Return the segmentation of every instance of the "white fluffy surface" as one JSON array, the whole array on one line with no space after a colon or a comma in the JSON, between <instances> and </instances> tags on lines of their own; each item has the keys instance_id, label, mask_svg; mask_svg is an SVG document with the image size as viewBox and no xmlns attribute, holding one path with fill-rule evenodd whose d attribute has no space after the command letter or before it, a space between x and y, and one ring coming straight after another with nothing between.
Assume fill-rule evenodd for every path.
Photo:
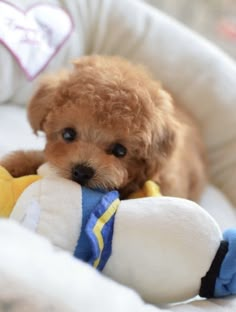
<instances>
[{"instance_id":1,"label":"white fluffy surface","mask_svg":"<svg viewBox=\"0 0 236 312\"><path fill-rule=\"evenodd\" d=\"M1 256L0 267L0 311L23 312L40 312L44 311L61 312L92 312L96 311L111 312L109 311L120 312L128 311L137 312L178 311L184 311L188 312L213 310L214 311L235 311L236 307L236 301L231 298L217 300L199 301L182 305L160 308L148 305L143 302L136 293L131 290L105 278L93 269L79 261L75 260L68 254L64 252L55 251L48 241L29 232L21 227L17 224L9 221L0 220L0 252Z\"/></svg>"},{"instance_id":2,"label":"white fluffy surface","mask_svg":"<svg viewBox=\"0 0 236 312\"><path fill-rule=\"evenodd\" d=\"M68 62L78 56L91 53L120 54L132 60L146 64L153 72L155 77L161 80L167 89L171 91L179 102L190 108L195 115L200 119L205 140L209 151L211 176L235 205L236 203L235 185L236 181L236 104L236 70L235 63L209 43L159 12L138 1L117 0L80 0L76 1L44 0L44 3L59 4L72 13L75 26L74 32L65 45L50 63L45 71L52 71L64 65L68 66ZM82 312L103 311L158 311L162 309L144 304L134 292L104 278L90 268L63 252L56 252L47 241L24 230L17 225L3 220L0 224L0 311L30 312L45 311L78 311ZM12 103L23 106L31 94L36 81L29 83L8 51L0 44L0 105L6 103L9 107L0 106L0 155L18 148L38 148L43 146L43 139L35 139L25 121L25 112L13 107ZM214 187L209 187L203 195L202 204L216 219L223 228L236 225L235 208ZM207 300L169 307L171 311L197 312L202 311L236 311L236 299L228 298L220 300ZM17 5L25 9L39 0L19 0Z\"/></svg>"},{"instance_id":3,"label":"white fluffy surface","mask_svg":"<svg viewBox=\"0 0 236 312\"><path fill-rule=\"evenodd\" d=\"M68 254L64 252L55 251L51 245L45 240L20 227L16 224L9 221L0 220L0 252L1 256L0 267L0 286L2 290L0 294L0 311L30 311L57 311L55 312L76 311L92 312L95 311L111 311L111 304L113 312L130 311L147 311L141 300L134 292L128 289L106 279L97 272L81 262L74 259Z\"/></svg>"}]
</instances>

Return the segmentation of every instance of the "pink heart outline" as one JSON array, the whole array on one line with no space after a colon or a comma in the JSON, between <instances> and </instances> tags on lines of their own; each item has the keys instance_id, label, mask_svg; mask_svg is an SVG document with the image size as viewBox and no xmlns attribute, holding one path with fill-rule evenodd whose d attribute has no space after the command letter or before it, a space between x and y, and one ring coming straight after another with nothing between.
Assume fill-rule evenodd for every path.
<instances>
[{"instance_id":1,"label":"pink heart outline","mask_svg":"<svg viewBox=\"0 0 236 312\"><path fill-rule=\"evenodd\" d=\"M24 73L29 81L31 81L39 75L47 66L53 58L59 51L64 44L70 36L74 29L74 23L72 17L69 12L65 9L59 6L48 3L46 4L40 4L40 3L30 6L25 10L22 9L16 6L16 5L5 0L0 0L0 2L4 3L15 9L19 12L26 16L28 12L36 7L44 6L45 7L46 6L59 9L65 13L71 22L69 31L68 33L57 47L50 57L47 60L39 69L34 75L31 75L27 70L22 64L20 58L16 55L14 50L11 49L5 41L0 38L0 42L13 56Z\"/></svg>"}]
</instances>

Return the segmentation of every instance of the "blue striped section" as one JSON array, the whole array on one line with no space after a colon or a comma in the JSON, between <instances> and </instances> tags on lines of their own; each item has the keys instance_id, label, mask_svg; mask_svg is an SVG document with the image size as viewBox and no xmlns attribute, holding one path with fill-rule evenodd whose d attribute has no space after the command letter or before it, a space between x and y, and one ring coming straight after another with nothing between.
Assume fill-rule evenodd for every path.
<instances>
[{"instance_id":1,"label":"blue striped section","mask_svg":"<svg viewBox=\"0 0 236 312\"><path fill-rule=\"evenodd\" d=\"M112 191L103 196L103 197L91 215L85 229L86 233L90 240L91 248L92 252L92 256L89 261L90 264L94 266L99 270L103 269L112 252L112 242L114 222L116 211L119 204L119 195L117 191ZM102 245L100 244L102 239ZM102 227L100 228L101 223Z\"/></svg>"},{"instance_id":2,"label":"blue striped section","mask_svg":"<svg viewBox=\"0 0 236 312\"><path fill-rule=\"evenodd\" d=\"M74 256L79 259L84 260L82 261L88 262L92 255L91 245L88 237L85 232L85 228L88 221L92 212L101 200L105 193L100 192L102 191L97 191L82 187L82 224L79 238L74 252Z\"/></svg>"}]
</instances>

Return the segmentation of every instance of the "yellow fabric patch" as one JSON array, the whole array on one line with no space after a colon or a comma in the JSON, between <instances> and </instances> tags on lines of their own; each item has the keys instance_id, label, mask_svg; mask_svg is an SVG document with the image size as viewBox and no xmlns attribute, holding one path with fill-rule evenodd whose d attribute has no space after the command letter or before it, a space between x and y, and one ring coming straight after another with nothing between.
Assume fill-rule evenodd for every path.
<instances>
[{"instance_id":1,"label":"yellow fabric patch","mask_svg":"<svg viewBox=\"0 0 236 312\"><path fill-rule=\"evenodd\" d=\"M38 180L42 178L41 177L37 175L31 175L18 178L14 178L10 175L6 169L0 166L0 217L9 217L12 211L17 200L21 194L29 185Z\"/></svg>"},{"instance_id":2,"label":"yellow fabric patch","mask_svg":"<svg viewBox=\"0 0 236 312\"><path fill-rule=\"evenodd\" d=\"M101 233L103 228L108 221L113 217L117 210L120 203L120 199L116 199L103 214L97 221L97 222L94 227L93 230L94 235L97 237L98 244L100 252L100 254L98 258L94 261L93 265L96 269L99 264L101 258L101 254L103 250L104 246L104 243L102 233Z\"/></svg>"},{"instance_id":3,"label":"yellow fabric patch","mask_svg":"<svg viewBox=\"0 0 236 312\"><path fill-rule=\"evenodd\" d=\"M147 181L146 181L141 189L133 193L127 198L132 199L133 199L145 197L157 197L162 196L159 186L153 181L149 180Z\"/></svg>"}]
</instances>

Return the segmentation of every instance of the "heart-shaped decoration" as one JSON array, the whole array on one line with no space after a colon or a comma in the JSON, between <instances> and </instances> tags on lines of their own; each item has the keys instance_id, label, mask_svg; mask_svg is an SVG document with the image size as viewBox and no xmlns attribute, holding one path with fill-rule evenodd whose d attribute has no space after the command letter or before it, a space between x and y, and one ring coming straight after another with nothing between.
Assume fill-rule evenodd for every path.
<instances>
[{"instance_id":1,"label":"heart-shaped decoration","mask_svg":"<svg viewBox=\"0 0 236 312\"><path fill-rule=\"evenodd\" d=\"M29 8L25 11L23 11L9 3L0 0L0 42L11 52L29 80L34 79L46 66L63 45L70 35L73 29L73 25L71 17L64 10L59 7L45 4L39 4Z\"/></svg>"}]
</instances>

